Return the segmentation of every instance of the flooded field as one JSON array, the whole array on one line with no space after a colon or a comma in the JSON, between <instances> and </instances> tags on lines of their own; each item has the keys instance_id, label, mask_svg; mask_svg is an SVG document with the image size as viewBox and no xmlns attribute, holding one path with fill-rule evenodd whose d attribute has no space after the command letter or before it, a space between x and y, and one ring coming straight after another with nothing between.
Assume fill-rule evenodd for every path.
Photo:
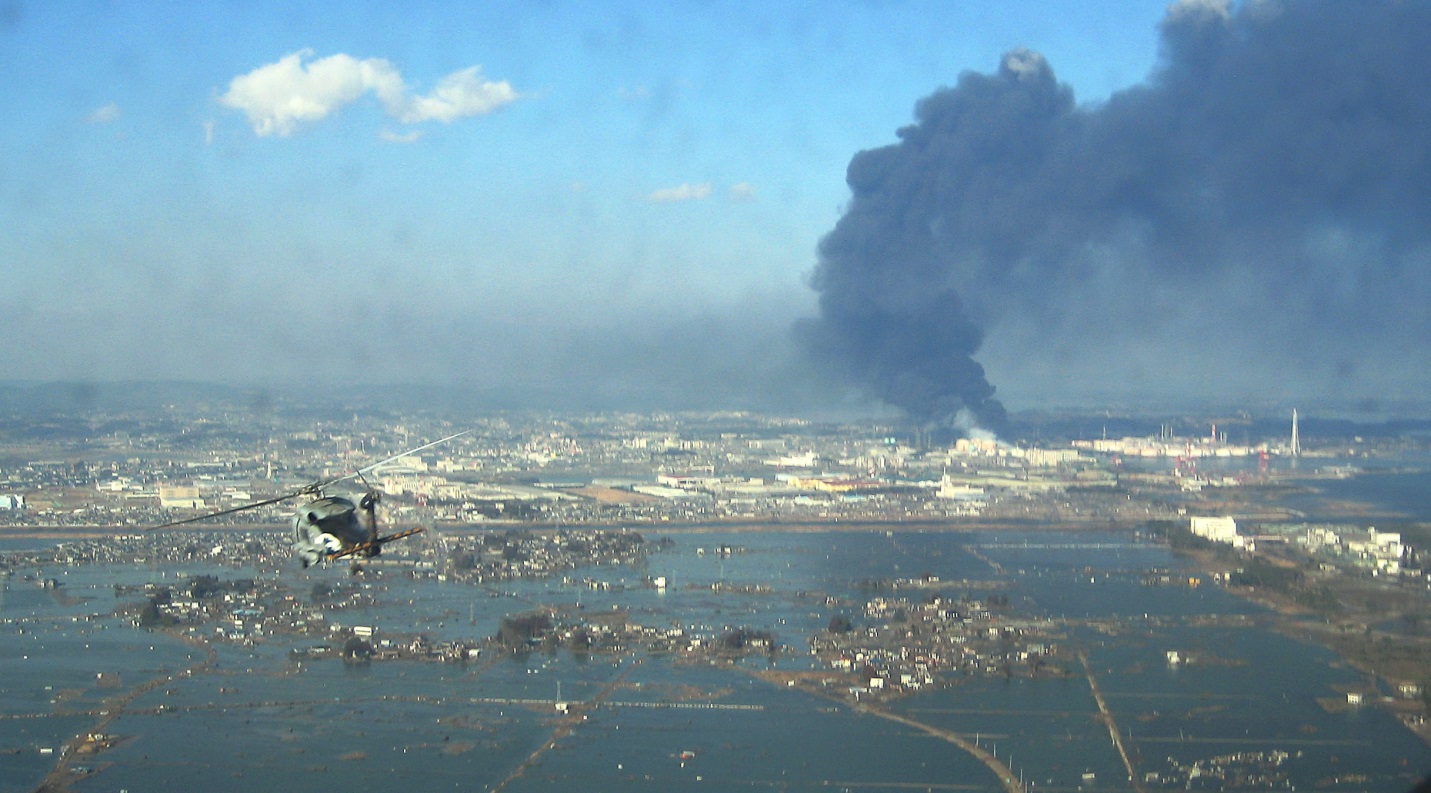
<instances>
[{"instance_id":1,"label":"flooded field","mask_svg":"<svg viewBox=\"0 0 1431 793\"><path fill-rule=\"evenodd\" d=\"M481 649L461 663L406 659L357 662L308 655L320 640L310 635L218 635L215 625L141 629L131 617L144 595L115 588L205 576L258 579L272 591L303 601L324 581L348 584L343 568L259 570L207 565L91 566L36 570L6 578L0 598L0 793L34 790L62 763L72 790L237 789L330 790L336 785L366 789L605 790L889 789L984 790L1316 789L1402 791L1431 767L1431 750L1382 707L1327 708L1369 682L1324 650L1271 633L1260 609L1210 586L1149 586L1146 571L1180 569L1168 550L1121 535L1060 532L943 533L939 532L685 532L637 566L597 566L563 576L482 586L406 580L394 569L361 580L362 604L324 615L329 625L366 627L373 637L421 635L428 643L468 642ZM871 582L920 581L912 602L997 603L988 626L1039 644L1053 672L1029 675L994 666L943 672L901 696L854 699L844 685L804 685L830 670L808 643L839 615L850 616L855 632L873 627L871 600L911 596ZM592 619L615 612L628 624L695 637L718 637L736 627L769 633L778 650L719 658L634 645L607 652L577 652L560 645L514 654L488 643L508 616L537 610ZM998 760L992 766L954 738Z\"/></svg>"}]
</instances>

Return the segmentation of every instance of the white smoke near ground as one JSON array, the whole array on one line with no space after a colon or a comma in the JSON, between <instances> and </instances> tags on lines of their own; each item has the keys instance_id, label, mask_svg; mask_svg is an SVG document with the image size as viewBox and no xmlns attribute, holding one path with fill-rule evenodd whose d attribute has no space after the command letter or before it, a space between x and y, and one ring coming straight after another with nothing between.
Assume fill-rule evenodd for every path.
<instances>
[{"instance_id":1,"label":"white smoke near ground","mask_svg":"<svg viewBox=\"0 0 1431 793\"><path fill-rule=\"evenodd\" d=\"M977 441L985 441L998 442L998 437L997 433L980 425L977 416L967 408L962 408L954 416L950 423L962 436Z\"/></svg>"}]
</instances>

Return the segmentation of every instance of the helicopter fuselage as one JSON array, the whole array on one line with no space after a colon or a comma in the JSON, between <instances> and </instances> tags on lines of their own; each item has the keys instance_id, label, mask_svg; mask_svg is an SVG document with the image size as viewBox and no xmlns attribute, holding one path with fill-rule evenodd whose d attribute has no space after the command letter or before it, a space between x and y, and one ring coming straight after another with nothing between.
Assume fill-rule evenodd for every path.
<instances>
[{"instance_id":1,"label":"helicopter fuselage","mask_svg":"<svg viewBox=\"0 0 1431 793\"><path fill-rule=\"evenodd\" d=\"M298 510L294 517L293 543L294 549L304 567L308 567L343 551L369 543L372 538L372 529L359 517L357 505L351 500L341 497L323 497L308 503ZM372 545L364 555L376 555L379 547Z\"/></svg>"}]
</instances>

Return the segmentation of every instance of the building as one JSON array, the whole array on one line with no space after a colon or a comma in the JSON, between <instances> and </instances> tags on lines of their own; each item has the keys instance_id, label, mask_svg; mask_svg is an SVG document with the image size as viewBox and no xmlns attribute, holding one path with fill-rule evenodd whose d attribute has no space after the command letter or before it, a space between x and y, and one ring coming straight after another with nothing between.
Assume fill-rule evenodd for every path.
<instances>
[{"instance_id":1,"label":"building","mask_svg":"<svg viewBox=\"0 0 1431 793\"><path fill-rule=\"evenodd\" d=\"M167 509L177 508L202 509L206 506L200 495L199 488L194 485L176 485L172 486L159 486L160 507Z\"/></svg>"},{"instance_id":2,"label":"building","mask_svg":"<svg viewBox=\"0 0 1431 793\"><path fill-rule=\"evenodd\" d=\"M1195 516L1190 518L1190 531L1196 536L1215 542L1230 544L1240 548L1247 547L1248 539L1238 535L1235 518L1227 517L1211 517Z\"/></svg>"}]
</instances>

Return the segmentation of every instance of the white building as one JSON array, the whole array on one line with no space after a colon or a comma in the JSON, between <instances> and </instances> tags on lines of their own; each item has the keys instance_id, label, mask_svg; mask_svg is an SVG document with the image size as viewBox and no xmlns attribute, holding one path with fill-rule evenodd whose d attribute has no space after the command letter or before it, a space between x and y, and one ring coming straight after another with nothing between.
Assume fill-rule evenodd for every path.
<instances>
[{"instance_id":1,"label":"white building","mask_svg":"<svg viewBox=\"0 0 1431 793\"><path fill-rule=\"evenodd\" d=\"M202 509L206 506L205 501L201 498L199 488L194 485L175 485L171 486L159 486L160 507L167 509L177 508Z\"/></svg>"},{"instance_id":2,"label":"white building","mask_svg":"<svg viewBox=\"0 0 1431 793\"><path fill-rule=\"evenodd\" d=\"M984 488L971 485L954 482L947 473L942 476L939 488L936 492L938 498L967 501L977 501L984 500L986 496Z\"/></svg>"},{"instance_id":3,"label":"white building","mask_svg":"<svg viewBox=\"0 0 1431 793\"><path fill-rule=\"evenodd\" d=\"M1237 528L1235 519L1228 517L1209 517L1195 516L1190 518L1190 530L1195 535L1216 542L1231 544L1237 547L1244 547L1246 539L1237 535Z\"/></svg>"},{"instance_id":4,"label":"white building","mask_svg":"<svg viewBox=\"0 0 1431 793\"><path fill-rule=\"evenodd\" d=\"M814 468L819 458L815 452L810 451L800 454L788 455L777 458L764 460L764 464L771 467L788 468Z\"/></svg>"}]
</instances>

